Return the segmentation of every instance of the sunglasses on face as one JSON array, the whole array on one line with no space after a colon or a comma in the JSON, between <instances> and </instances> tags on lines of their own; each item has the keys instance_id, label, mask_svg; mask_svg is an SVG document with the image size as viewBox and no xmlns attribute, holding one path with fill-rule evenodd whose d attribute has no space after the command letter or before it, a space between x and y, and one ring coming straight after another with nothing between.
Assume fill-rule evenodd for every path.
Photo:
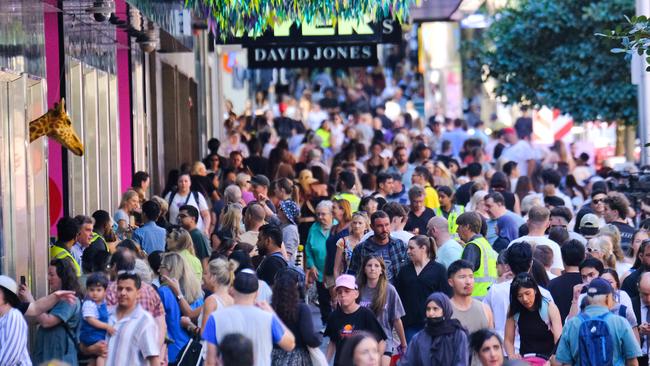
<instances>
[{"instance_id":1,"label":"sunglasses on face","mask_svg":"<svg viewBox=\"0 0 650 366\"><path fill-rule=\"evenodd\" d=\"M603 199L595 199L597 200L593 200L592 202L597 205L597 204L604 203L605 203L605 200Z\"/></svg>"},{"instance_id":2,"label":"sunglasses on face","mask_svg":"<svg viewBox=\"0 0 650 366\"><path fill-rule=\"evenodd\" d=\"M587 249L586 247L587 251L591 253L592 252L600 252L600 250L596 248L587 247Z\"/></svg>"}]
</instances>

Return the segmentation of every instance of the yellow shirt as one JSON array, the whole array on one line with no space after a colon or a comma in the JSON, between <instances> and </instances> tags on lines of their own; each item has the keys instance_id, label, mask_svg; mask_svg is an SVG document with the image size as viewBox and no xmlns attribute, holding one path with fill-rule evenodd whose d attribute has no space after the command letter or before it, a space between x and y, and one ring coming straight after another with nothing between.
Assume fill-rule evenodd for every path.
<instances>
[{"instance_id":1,"label":"yellow shirt","mask_svg":"<svg viewBox=\"0 0 650 366\"><path fill-rule=\"evenodd\" d=\"M427 183L424 188L425 190L425 198L424 203L425 207L432 209L436 209L440 207L439 199L438 196L437 192L431 185Z\"/></svg>"},{"instance_id":2,"label":"yellow shirt","mask_svg":"<svg viewBox=\"0 0 650 366\"><path fill-rule=\"evenodd\" d=\"M196 276L200 284L202 282L202 278L203 270L201 261L197 257L192 254L186 249L178 252L186 261Z\"/></svg>"}]
</instances>

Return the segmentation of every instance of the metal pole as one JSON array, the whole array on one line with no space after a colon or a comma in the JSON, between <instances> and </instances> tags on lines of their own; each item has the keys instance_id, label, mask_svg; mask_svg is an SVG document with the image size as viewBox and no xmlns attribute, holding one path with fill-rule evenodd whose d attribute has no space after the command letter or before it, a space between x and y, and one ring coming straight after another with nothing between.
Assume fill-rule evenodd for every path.
<instances>
[{"instance_id":1,"label":"metal pole","mask_svg":"<svg viewBox=\"0 0 650 366\"><path fill-rule=\"evenodd\" d=\"M645 147L650 141L650 72L644 71L648 65L645 60L645 57L636 57L635 59L637 64L633 66L632 71L638 73L638 97L639 119L639 134L641 149L641 166L650 164L650 147ZM637 15L643 15L650 16L650 1L646 0L636 0L636 11Z\"/></svg>"}]
</instances>

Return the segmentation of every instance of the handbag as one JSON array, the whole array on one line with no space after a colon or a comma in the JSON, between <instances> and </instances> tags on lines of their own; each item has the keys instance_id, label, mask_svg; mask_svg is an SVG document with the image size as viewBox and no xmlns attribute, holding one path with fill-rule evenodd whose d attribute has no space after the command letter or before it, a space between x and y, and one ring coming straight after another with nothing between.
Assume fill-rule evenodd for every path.
<instances>
[{"instance_id":1,"label":"handbag","mask_svg":"<svg viewBox=\"0 0 650 366\"><path fill-rule=\"evenodd\" d=\"M176 364L178 366L198 366L202 365L203 361L202 355L203 345L199 337L192 337L182 351L180 356Z\"/></svg>"},{"instance_id":2,"label":"handbag","mask_svg":"<svg viewBox=\"0 0 650 366\"><path fill-rule=\"evenodd\" d=\"M307 347L310 357L312 364L312 366L327 366L328 364L327 360L325 356L322 351L318 348L312 347Z\"/></svg>"}]
</instances>

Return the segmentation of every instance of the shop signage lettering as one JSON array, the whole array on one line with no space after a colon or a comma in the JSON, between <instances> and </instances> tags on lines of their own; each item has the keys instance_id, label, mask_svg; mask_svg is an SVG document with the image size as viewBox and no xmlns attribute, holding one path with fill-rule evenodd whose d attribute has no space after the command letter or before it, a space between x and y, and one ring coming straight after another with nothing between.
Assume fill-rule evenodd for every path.
<instances>
[{"instance_id":1,"label":"shop signage lettering","mask_svg":"<svg viewBox=\"0 0 650 366\"><path fill-rule=\"evenodd\" d=\"M248 48L248 66L252 68L299 67L329 67L368 66L377 64L377 50L375 44L331 44L327 45L278 46L257 46Z\"/></svg>"},{"instance_id":2,"label":"shop signage lettering","mask_svg":"<svg viewBox=\"0 0 650 366\"><path fill-rule=\"evenodd\" d=\"M314 43L396 43L400 41L402 33L400 24L392 19L384 19L377 22L368 19L364 21L340 20L335 24L325 22L299 25L288 21L277 25L255 39L249 34L240 34L235 37L230 37L225 40L225 44L240 44L245 47L250 47L258 45L283 44L299 45ZM218 36L216 42L220 42Z\"/></svg>"}]
</instances>

